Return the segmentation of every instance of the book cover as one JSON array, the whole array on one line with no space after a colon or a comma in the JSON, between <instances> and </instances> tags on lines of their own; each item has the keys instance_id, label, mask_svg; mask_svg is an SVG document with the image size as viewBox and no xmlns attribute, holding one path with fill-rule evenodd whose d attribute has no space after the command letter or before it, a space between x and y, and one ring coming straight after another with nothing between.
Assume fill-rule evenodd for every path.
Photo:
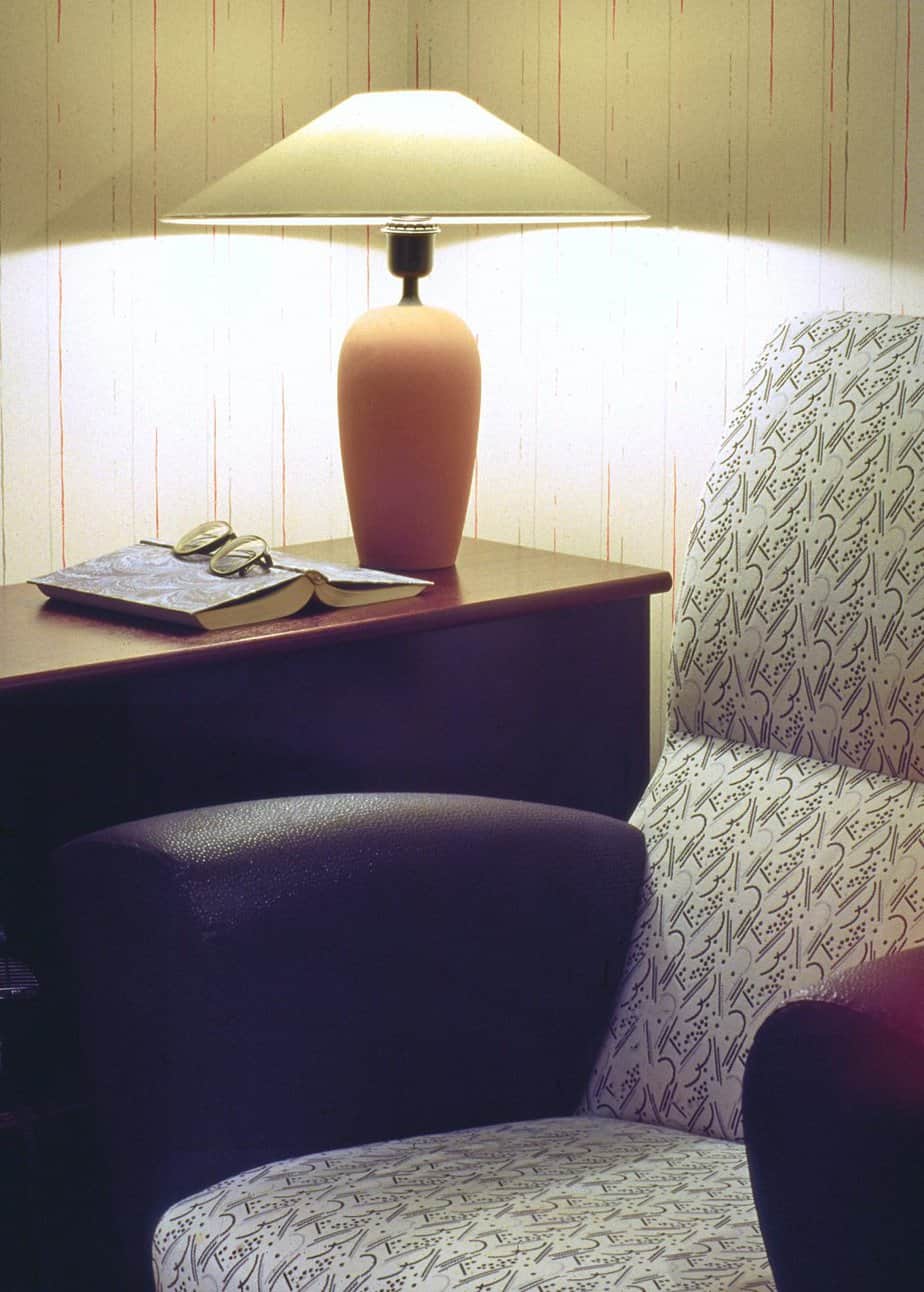
<instances>
[{"instance_id":1,"label":"book cover","mask_svg":"<svg viewBox=\"0 0 924 1292\"><path fill-rule=\"evenodd\" d=\"M428 580L358 567L344 567L272 550L273 566L256 565L237 575L222 577L210 572L207 556L177 557L169 545L149 541L138 543L31 580L49 599L68 601L118 613L138 615L189 626L209 629L257 623L297 613L314 598L331 607L368 604L416 595L432 584Z\"/></svg>"}]
</instances>

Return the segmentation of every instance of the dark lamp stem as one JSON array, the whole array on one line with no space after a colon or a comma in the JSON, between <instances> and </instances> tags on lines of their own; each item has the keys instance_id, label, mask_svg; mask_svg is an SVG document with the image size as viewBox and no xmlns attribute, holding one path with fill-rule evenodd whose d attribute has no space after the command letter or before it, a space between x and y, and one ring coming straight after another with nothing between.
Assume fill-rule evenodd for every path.
<instances>
[{"instance_id":1,"label":"dark lamp stem","mask_svg":"<svg viewBox=\"0 0 924 1292\"><path fill-rule=\"evenodd\" d=\"M403 293L398 305L419 305L422 303L418 291L418 278L409 276L403 279Z\"/></svg>"}]
</instances>

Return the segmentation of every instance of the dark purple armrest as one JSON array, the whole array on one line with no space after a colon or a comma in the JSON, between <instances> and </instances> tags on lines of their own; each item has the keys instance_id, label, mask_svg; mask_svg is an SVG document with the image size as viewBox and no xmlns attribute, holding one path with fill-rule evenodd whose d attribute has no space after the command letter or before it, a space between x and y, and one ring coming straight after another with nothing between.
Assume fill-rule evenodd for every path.
<instances>
[{"instance_id":1,"label":"dark purple armrest","mask_svg":"<svg viewBox=\"0 0 924 1292\"><path fill-rule=\"evenodd\" d=\"M620 821L571 809L459 796L362 794L275 799L182 812L110 829L69 844L56 855L62 905L81 982L85 1046L121 1209L135 1230L139 1213L151 1224L170 1202L238 1170L281 1157L432 1130L573 1112L605 1028L634 919L645 854L641 833Z\"/></svg>"},{"instance_id":2,"label":"dark purple armrest","mask_svg":"<svg viewBox=\"0 0 924 1292\"><path fill-rule=\"evenodd\" d=\"M779 1292L890 1292L924 1285L924 1241L920 1222L924 1211L924 947L876 960L832 978L815 992L785 1004L761 1025L748 1059L743 1089L743 1119L752 1184L761 1226Z\"/></svg>"}]
</instances>

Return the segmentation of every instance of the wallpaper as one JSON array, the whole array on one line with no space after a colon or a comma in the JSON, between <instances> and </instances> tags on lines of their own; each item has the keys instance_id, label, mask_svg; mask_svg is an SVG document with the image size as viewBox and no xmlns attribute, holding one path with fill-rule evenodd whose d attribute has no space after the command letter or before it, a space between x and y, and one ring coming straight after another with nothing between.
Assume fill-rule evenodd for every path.
<instances>
[{"instance_id":1,"label":"wallpaper","mask_svg":"<svg viewBox=\"0 0 924 1292\"><path fill-rule=\"evenodd\" d=\"M814 306L924 313L924 0L422 0L1 0L0 18L0 579L11 583L148 536L170 536L214 514L280 543L343 535L349 528L339 465L334 386L339 340L358 312L396 298L378 231L180 230L157 222L178 201L350 93L410 85L460 89L651 212L646 227L444 230L423 298L461 312L478 336L484 372L482 428L467 533L678 571L703 479L748 365L781 318ZM660 746L671 593L653 607L654 748Z\"/></svg>"}]
</instances>

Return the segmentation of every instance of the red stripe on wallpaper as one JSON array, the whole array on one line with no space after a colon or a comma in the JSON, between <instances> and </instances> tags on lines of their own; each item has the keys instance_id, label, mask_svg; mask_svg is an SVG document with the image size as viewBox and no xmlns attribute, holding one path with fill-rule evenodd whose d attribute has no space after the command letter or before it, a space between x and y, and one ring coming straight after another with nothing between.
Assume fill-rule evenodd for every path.
<instances>
[{"instance_id":1,"label":"red stripe on wallpaper","mask_svg":"<svg viewBox=\"0 0 924 1292\"><path fill-rule=\"evenodd\" d=\"M828 145L827 168L826 225L826 243L830 246L832 233L833 213L833 137L835 126L834 116L835 106L836 46L836 0L830 0L830 41L828 77L829 81L828 92ZM846 191L845 193L845 216L846 220Z\"/></svg>"},{"instance_id":2,"label":"red stripe on wallpaper","mask_svg":"<svg viewBox=\"0 0 924 1292\"><path fill-rule=\"evenodd\" d=\"M774 64L775 46L775 0L770 0L769 27L769 104L772 111L774 92L774 74L775 68Z\"/></svg>"},{"instance_id":3,"label":"red stripe on wallpaper","mask_svg":"<svg viewBox=\"0 0 924 1292\"><path fill-rule=\"evenodd\" d=\"M281 529L282 545L286 545L288 537L287 528L287 412L285 375L283 371L280 380L281 452Z\"/></svg>"},{"instance_id":4,"label":"red stripe on wallpaper","mask_svg":"<svg viewBox=\"0 0 924 1292\"><path fill-rule=\"evenodd\" d=\"M152 134L153 156L152 191L152 236L156 241L158 234L158 202L157 179L158 121L159 97L158 31L158 13L157 0L152 0L152 40L153 44L152 95Z\"/></svg>"},{"instance_id":5,"label":"red stripe on wallpaper","mask_svg":"<svg viewBox=\"0 0 924 1292\"><path fill-rule=\"evenodd\" d=\"M847 241L848 217L849 171L849 116L852 36L852 0L847 0L846 37L846 51L844 81L844 139L843 158L844 180L844 195L842 229L842 241L845 245Z\"/></svg>"},{"instance_id":6,"label":"red stripe on wallpaper","mask_svg":"<svg viewBox=\"0 0 924 1292\"><path fill-rule=\"evenodd\" d=\"M611 38L615 40L616 32L617 0L612 0L611 7Z\"/></svg>"},{"instance_id":7,"label":"red stripe on wallpaper","mask_svg":"<svg viewBox=\"0 0 924 1292\"><path fill-rule=\"evenodd\" d=\"M213 516L218 516L218 439L217 416L217 397L213 392L212 399L212 512Z\"/></svg>"},{"instance_id":8,"label":"red stripe on wallpaper","mask_svg":"<svg viewBox=\"0 0 924 1292\"><path fill-rule=\"evenodd\" d=\"M367 90L371 90L372 78L371 36L372 0L367 0Z\"/></svg>"},{"instance_id":9,"label":"red stripe on wallpaper","mask_svg":"<svg viewBox=\"0 0 924 1292\"><path fill-rule=\"evenodd\" d=\"M561 155L562 133L562 39L563 17L562 10L563 0L558 0L557 25L558 46L557 51L557 153Z\"/></svg>"},{"instance_id":10,"label":"red stripe on wallpaper","mask_svg":"<svg viewBox=\"0 0 924 1292\"><path fill-rule=\"evenodd\" d=\"M678 480L677 457L674 453L672 465L672 510L671 523L672 527L671 540L671 568L672 582L671 615L673 621L675 614L675 604L677 581L677 523L678 501Z\"/></svg>"},{"instance_id":11,"label":"red stripe on wallpaper","mask_svg":"<svg viewBox=\"0 0 924 1292\"><path fill-rule=\"evenodd\" d=\"M152 28L153 50L153 66L152 70L153 78L152 88L153 102L153 146L156 151L158 140L158 80L159 76L158 59L158 15L157 0L152 0Z\"/></svg>"},{"instance_id":12,"label":"red stripe on wallpaper","mask_svg":"<svg viewBox=\"0 0 924 1292\"><path fill-rule=\"evenodd\" d=\"M281 0L280 25L280 43L285 44L286 26L286 0Z\"/></svg>"},{"instance_id":13,"label":"red stripe on wallpaper","mask_svg":"<svg viewBox=\"0 0 924 1292\"><path fill-rule=\"evenodd\" d=\"M56 40L60 45L62 36L62 18L63 0L57 0L56 31Z\"/></svg>"},{"instance_id":14,"label":"red stripe on wallpaper","mask_svg":"<svg viewBox=\"0 0 924 1292\"><path fill-rule=\"evenodd\" d=\"M280 438L281 472L280 484L281 496L281 541L284 546L288 538L287 440L287 394L285 365L280 368ZM283 249L282 254L285 258L286 234L286 225L279 229L280 244ZM282 314L282 321L285 326L285 309L283 305Z\"/></svg>"},{"instance_id":15,"label":"red stripe on wallpaper","mask_svg":"<svg viewBox=\"0 0 924 1292\"><path fill-rule=\"evenodd\" d=\"M217 0L212 0L211 9L211 49L214 54L216 47L217 23L217 17L216 6Z\"/></svg>"},{"instance_id":16,"label":"red stripe on wallpaper","mask_svg":"<svg viewBox=\"0 0 924 1292\"><path fill-rule=\"evenodd\" d=\"M903 198L903 232L907 230L909 197L909 160L911 117L911 59L912 37L912 23L911 0L907 0L906 7L906 39L905 62L905 118Z\"/></svg>"},{"instance_id":17,"label":"red stripe on wallpaper","mask_svg":"<svg viewBox=\"0 0 924 1292\"><path fill-rule=\"evenodd\" d=\"M64 310L63 257L63 241L59 238L57 261L57 366L58 388L57 397L58 419L58 453L59 463L60 563L62 567L66 565L65 448L64 380L63 314Z\"/></svg>"},{"instance_id":18,"label":"red stripe on wallpaper","mask_svg":"<svg viewBox=\"0 0 924 1292\"><path fill-rule=\"evenodd\" d=\"M420 89L420 49L419 24L415 23L415 88Z\"/></svg>"},{"instance_id":19,"label":"red stripe on wallpaper","mask_svg":"<svg viewBox=\"0 0 924 1292\"><path fill-rule=\"evenodd\" d=\"M154 522L155 538L159 538L161 533L160 526L160 493L159 470L159 427L155 424L154 431L154 453L153 476L154 502Z\"/></svg>"}]
</instances>

